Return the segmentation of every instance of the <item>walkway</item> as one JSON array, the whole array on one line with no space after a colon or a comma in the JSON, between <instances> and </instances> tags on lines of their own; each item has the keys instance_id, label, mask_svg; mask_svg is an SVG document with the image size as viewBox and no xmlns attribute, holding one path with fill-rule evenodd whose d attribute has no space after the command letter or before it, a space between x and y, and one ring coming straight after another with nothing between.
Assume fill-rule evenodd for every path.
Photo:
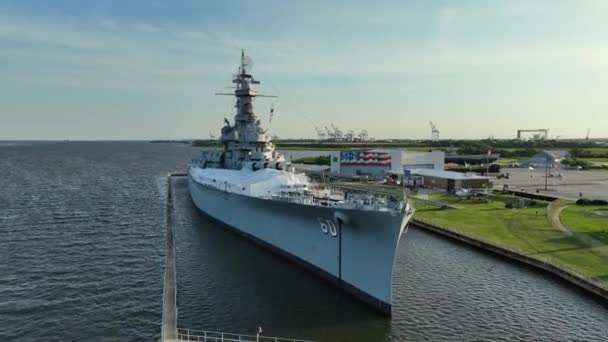
<instances>
[{"instance_id":1,"label":"walkway","mask_svg":"<svg viewBox=\"0 0 608 342\"><path fill-rule=\"evenodd\" d=\"M175 249L173 225L173 188L172 184L173 180L172 175L167 176L167 196L166 219L166 246L165 271L163 297L162 329L161 334L162 338L161 341L176 341L178 336L177 327L177 316L176 293Z\"/></svg>"},{"instance_id":2,"label":"walkway","mask_svg":"<svg viewBox=\"0 0 608 342\"><path fill-rule=\"evenodd\" d=\"M583 244L593 249L597 252L605 256L608 256L608 245L599 240L594 238L588 234L584 233L580 233L573 230L562 223L560 218L561 212L570 205L565 205L559 200L556 201L552 202L547 207L547 214L549 222L555 227L559 228L561 230L569 236L571 236Z\"/></svg>"}]
</instances>

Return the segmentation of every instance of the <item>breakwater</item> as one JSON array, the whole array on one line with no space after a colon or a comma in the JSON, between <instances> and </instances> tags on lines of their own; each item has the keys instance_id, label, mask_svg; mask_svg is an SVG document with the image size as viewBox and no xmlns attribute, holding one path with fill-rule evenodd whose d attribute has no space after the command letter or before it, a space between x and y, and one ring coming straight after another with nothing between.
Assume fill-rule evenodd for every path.
<instances>
[{"instance_id":1,"label":"breakwater","mask_svg":"<svg viewBox=\"0 0 608 342\"><path fill-rule=\"evenodd\" d=\"M177 339L177 323L176 282L175 245L175 238L173 226L173 197L172 180L173 174L167 175L167 195L166 216L165 261L164 286L163 289L163 301L162 324L161 330L162 341L168 341Z\"/></svg>"},{"instance_id":2,"label":"breakwater","mask_svg":"<svg viewBox=\"0 0 608 342\"><path fill-rule=\"evenodd\" d=\"M445 228L440 227L414 219L411 224L417 227L461 242L484 250L528 265L537 268L554 275L608 301L608 289L597 284L587 277L573 271L552 263L540 259L534 258L516 251L489 243Z\"/></svg>"}]
</instances>

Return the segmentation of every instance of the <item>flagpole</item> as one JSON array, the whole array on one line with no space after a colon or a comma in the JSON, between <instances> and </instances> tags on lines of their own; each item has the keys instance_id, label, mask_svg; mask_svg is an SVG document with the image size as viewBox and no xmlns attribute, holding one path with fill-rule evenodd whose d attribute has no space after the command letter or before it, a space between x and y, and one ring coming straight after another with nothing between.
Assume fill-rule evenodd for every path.
<instances>
[{"instance_id":1,"label":"flagpole","mask_svg":"<svg viewBox=\"0 0 608 342\"><path fill-rule=\"evenodd\" d=\"M487 153L486 171L486 177L489 177L489 160L491 152L490 148Z\"/></svg>"},{"instance_id":2,"label":"flagpole","mask_svg":"<svg viewBox=\"0 0 608 342\"><path fill-rule=\"evenodd\" d=\"M545 164L545 189L543 190L547 191L548 181L548 163L549 159L547 155L546 157Z\"/></svg>"}]
</instances>

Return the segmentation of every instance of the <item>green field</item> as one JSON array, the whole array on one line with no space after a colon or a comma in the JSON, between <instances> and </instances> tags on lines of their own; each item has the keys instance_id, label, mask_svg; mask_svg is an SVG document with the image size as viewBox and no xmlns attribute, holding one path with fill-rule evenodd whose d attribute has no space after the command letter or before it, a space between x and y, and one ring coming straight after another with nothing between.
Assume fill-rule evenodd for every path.
<instances>
[{"instance_id":1,"label":"green field","mask_svg":"<svg viewBox=\"0 0 608 342\"><path fill-rule=\"evenodd\" d=\"M330 165L330 156L312 156L310 157L306 157L297 159L292 162L294 163L298 163L312 165Z\"/></svg>"},{"instance_id":2,"label":"green field","mask_svg":"<svg viewBox=\"0 0 608 342\"><path fill-rule=\"evenodd\" d=\"M348 190L352 190L364 192L372 192L380 195L387 196L393 196L399 198L403 198L403 190L401 187L393 185L388 185L375 183L355 182L335 182L331 184L340 188Z\"/></svg>"},{"instance_id":3,"label":"green field","mask_svg":"<svg viewBox=\"0 0 608 342\"><path fill-rule=\"evenodd\" d=\"M563 210L560 216L562 223L567 226L571 230L582 234L586 234L603 243L608 244L608 206L578 205L572 205Z\"/></svg>"},{"instance_id":4,"label":"green field","mask_svg":"<svg viewBox=\"0 0 608 342\"><path fill-rule=\"evenodd\" d=\"M518 160L514 158L500 158L496 160L495 163L500 165L502 166L509 165L514 162L517 162Z\"/></svg>"},{"instance_id":5,"label":"green field","mask_svg":"<svg viewBox=\"0 0 608 342\"><path fill-rule=\"evenodd\" d=\"M590 151L592 155L604 155L608 154L608 148L604 147L598 148L593 147L595 148L587 148L583 149L586 150Z\"/></svg>"},{"instance_id":6,"label":"green field","mask_svg":"<svg viewBox=\"0 0 608 342\"><path fill-rule=\"evenodd\" d=\"M450 195L439 194L430 196L432 200L453 204L462 209L442 209L414 199L414 203L417 210L415 215L416 219L499 246L518 251L523 254L573 270L603 285L608 287L608 255L601 253L578 239L569 236L551 223L547 218L546 209L547 203L538 201L534 204L528 201L527 207L520 209L505 209L505 203L517 201L514 197L506 196L493 197L486 204L483 200L469 199L463 199Z\"/></svg>"},{"instance_id":7,"label":"green field","mask_svg":"<svg viewBox=\"0 0 608 342\"><path fill-rule=\"evenodd\" d=\"M417 199L413 199L416 210L415 218L420 221L429 223L480 240L516 251L521 253L574 271L604 286L608 286L608 255L599 252L594 248L560 230L548 220L546 210L547 202L525 200L526 207L519 209L505 209L506 203L515 203L520 199L510 196L492 196L489 201L474 198L464 199L449 194L435 194L428 198L434 201L452 204L462 209L450 209L434 206ZM389 185L357 183L338 183L340 187L356 190L369 191L385 195L401 196L402 188Z\"/></svg>"},{"instance_id":8,"label":"green field","mask_svg":"<svg viewBox=\"0 0 608 342\"><path fill-rule=\"evenodd\" d=\"M608 158L581 158L581 159L591 163L604 163L608 164Z\"/></svg>"}]
</instances>

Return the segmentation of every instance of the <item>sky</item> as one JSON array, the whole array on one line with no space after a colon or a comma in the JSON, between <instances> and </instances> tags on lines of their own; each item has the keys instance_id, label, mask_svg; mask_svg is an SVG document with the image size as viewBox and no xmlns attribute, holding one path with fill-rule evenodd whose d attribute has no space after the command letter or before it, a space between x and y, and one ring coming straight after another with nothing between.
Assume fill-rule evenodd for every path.
<instances>
[{"instance_id":1,"label":"sky","mask_svg":"<svg viewBox=\"0 0 608 342\"><path fill-rule=\"evenodd\" d=\"M583 138L590 129L590 137L608 137L608 2L603 0L415 1L257 1L55 0L0 0L0 140L124 140L209 138L210 133L218 136L224 117L232 118L233 98L213 94L228 91L243 48L254 62L252 73L261 81L258 92L280 96L276 99L257 98L255 109L264 126L281 138L316 137L315 126L323 127L333 124L346 131L367 129L372 138L430 139L429 121L434 121L444 139L514 138L518 129L548 128L550 137ZM269 123L270 106L275 108L274 119Z\"/></svg>"}]
</instances>

